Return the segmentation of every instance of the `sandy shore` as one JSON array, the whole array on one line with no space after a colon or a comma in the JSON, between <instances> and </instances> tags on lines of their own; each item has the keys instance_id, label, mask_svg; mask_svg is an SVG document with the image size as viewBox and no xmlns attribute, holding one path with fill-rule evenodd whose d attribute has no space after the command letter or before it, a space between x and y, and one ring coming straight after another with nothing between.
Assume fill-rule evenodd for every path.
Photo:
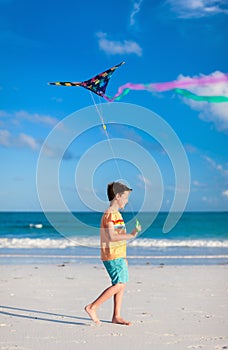
<instances>
[{"instance_id":1,"label":"sandy shore","mask_svg":"<svg viewBox=\"0 0 228 350\"><path fill-rule=\"evenodd\" d=\"M177 350L190 349L228 349L228 324L227 320L228 310L227 296L228 288L228 266L130 266L130 282L128 283L123 303L122 316L134 323L131 327L111 324L112 301L109 301L100 308L98 314L102 322L101 326L93 324L84 311L84 305L90 302L105 288L109 285L109 279L101 264L93 265L86 265L66 264L64 265L22 265L1 266L0 313L0 349L50 350L93 349L173 349Z\"/></svg>"}]
</instances>

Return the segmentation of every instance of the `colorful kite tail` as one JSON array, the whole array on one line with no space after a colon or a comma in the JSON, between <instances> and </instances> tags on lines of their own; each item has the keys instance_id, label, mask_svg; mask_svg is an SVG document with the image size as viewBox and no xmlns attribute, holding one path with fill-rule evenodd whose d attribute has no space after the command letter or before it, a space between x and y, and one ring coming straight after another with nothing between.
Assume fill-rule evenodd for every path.
<instances>
[{"instance_id":1,"label":"colorful kite tail","mask_svg":"<svg viewBox=\"0 0 228 350\"><path fill-rule=\"evenodd\" d=\"M175 92L185 97L196 101L203 102L220 103L224 102L228 102L228 97L224 96L203 96L197 95L187 90L183 89L175 88L177 89L173 89Z\"/></svg>"}]
</instances>

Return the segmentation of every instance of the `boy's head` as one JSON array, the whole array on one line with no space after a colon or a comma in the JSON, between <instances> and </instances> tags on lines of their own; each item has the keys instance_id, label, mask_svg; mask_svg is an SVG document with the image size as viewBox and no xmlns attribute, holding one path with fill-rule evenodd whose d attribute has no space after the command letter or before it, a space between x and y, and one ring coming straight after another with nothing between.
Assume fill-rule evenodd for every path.
<instances>
[{"instance_id":1,"label":"boy's head","mask_svg":"<svg viewBox=\"0 0 228 350\"><path fill-rule=\"evenodd\" d=\"M119 182L111 182L113 183L109 183L107 187L107 192L108 198L110 202L115 198L117 194L120 195L122 195L125 191L129 192L133 190L127 187L129 186L127 186Z\"/></svg>"}]
</instances>

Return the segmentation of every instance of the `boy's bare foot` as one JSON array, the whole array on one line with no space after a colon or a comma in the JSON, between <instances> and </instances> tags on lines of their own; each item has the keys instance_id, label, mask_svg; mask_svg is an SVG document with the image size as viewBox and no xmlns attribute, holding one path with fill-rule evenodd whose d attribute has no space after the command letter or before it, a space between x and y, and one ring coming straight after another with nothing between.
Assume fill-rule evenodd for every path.
<instances>
[{"instance_id":1,"label":"boy's bare foot","mask_svg":"<svg viewBox=\"0 0 228 350\"><path fill-rule=\"evenodd\" d=\"M120 317L113 317L112 322L113 323L117 324L130 326L132 323L128 321L126 321Z\"/></svg>"},{"instance_id":2,"label":"boy's bare foot","mask_svg":"<svg viewBox=\"0 0 228 350\"><path fill-rule=\"evenodd\" d=\"M100 324L100 321L97 316L96 311L96 310L92 308L92 304L90 304L86 306L85 309L85 310L88 314L94 323L99 324Z\"/></svg>"}]
</instances>

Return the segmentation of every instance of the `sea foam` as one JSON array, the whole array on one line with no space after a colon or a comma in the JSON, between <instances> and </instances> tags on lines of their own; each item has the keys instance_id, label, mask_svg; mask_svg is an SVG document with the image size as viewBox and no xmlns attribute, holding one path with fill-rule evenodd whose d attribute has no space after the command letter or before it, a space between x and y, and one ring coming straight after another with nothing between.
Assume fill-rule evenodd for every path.
<instances>
[{"instance_id":1,"label":"sea foam","mask_svg":"<svg viewBox=\"0 0 228 350\"><path fill-rule=\"evenodd\" d=\"M99 247L99 238L95 237L91 237L87 238L83 237L76 237L78 238L64 239L52 239L48 238L44 239L33 238L35 239L27 238L0 238L0 248L25 248L29 249L33 248L54 249L63 249L71 247L79 246L94 247ZM133 248L169 248L173 247L192 248L228 248L228 240L179 240L157 239L141 239L139 238L129 242L129 246Z\"/></svg>"}]
</instances>

